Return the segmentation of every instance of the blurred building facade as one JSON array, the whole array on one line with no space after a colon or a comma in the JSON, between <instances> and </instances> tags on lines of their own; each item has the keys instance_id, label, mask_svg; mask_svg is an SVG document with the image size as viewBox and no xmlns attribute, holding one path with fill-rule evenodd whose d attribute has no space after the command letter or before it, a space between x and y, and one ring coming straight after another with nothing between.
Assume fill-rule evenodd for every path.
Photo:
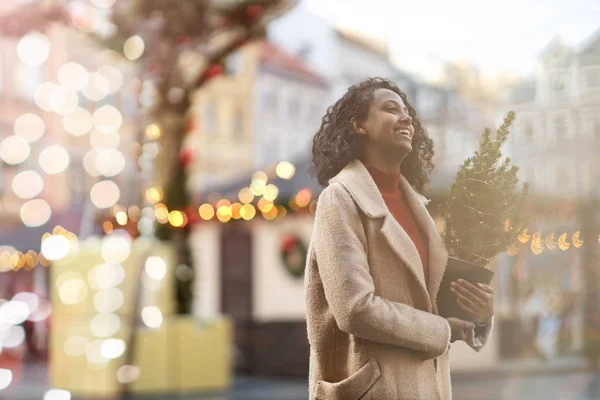
<instances>
[{"instance_id":1,"label":"blurred building facade","mask_svg":"<svg viewBox=\"0 0 600 400\"><path fill-rule=\"evenodd\" d=\"M504 282L499 292L500 310L507 317L505 331L525 331L526 335L517 334L510 350L507 341L506 346L509 356L524 347L548 357L581 352L584 348L587 314L586 307L597 308L597 300L586 299L586 295L597 290L597 277L589 273L597 268L590 246L597 242L600 226L596 223L596 207L592 204L599 196L600 166L597 155L600 150L600 30L573 49L556 39L549 43L540 55L534 77L504 92L505 107L516 111L517 118L508 144L509 154L520 170L520 178L531 185L531 210L536 217L531 224L529 232L534 239L541 239L541 243L522 246L516 257L504 258L498 276Z\"/></svg>"},{"instance_id":2,"label":"blurred building facade","mask_svg":"<svg viewBox=\"0 0 600 400\"><path fill-rule=\"evenodd\" d=\"M435 142L437 171L432 183L433 195L437 196L448 187L459 163L474 150L483 125L479 112L450 85L445 87L433 86L394 67L390 62L384 45L335 29L299 6L271 25L267 42L250 45L227 63L229 74L208 84L197 96L196 128L189 140L199 157L193 168L191 184L199 201L220 204L234 204L242 201L239 195L263 174L278 190L277 202L295 202L301 197L309 196L303 206L283 218L255 218L250 221L232 220L226 223L216 222L200 223L194 229L192 243L196 268L194 314L201 319L209 319L224 312L235 321L235 339L238 370L259 375L305 375L308 367L308 347L306 334L303 280L289 273L285 265L284 248L290 238L308 245L314 220L308 204L318 198L320 187L307 173L311 162L311 140L326 109L352 85L370 76L386 77L396 82L407 95ZM296 168L292 179L278 178L274 168L280 161L291 161ZM496 357L492 347L483 363L494 364ZM246 114L236 114L242 108Z\"/></svg>"},{"instance_id":3,"label":"blurred building facade","mask_svg":"<svg viewBox=\"0 0 600 400\"><path fill-rule=\"evenodd\" d=\"M231 56L226 62L226 75L213 80L198 92L196 100L196 128L190 136L189 144L198 156L192 167L190 187L192 191L205 193L220 190L231 182L246 178L255 171L273 167L282 160L297 160L309 152L313 134L327 105L326 100L328 89L324 79L308 68L301 60L286 53L267 41L250 44Z\"/></svg>"}]
</instances>

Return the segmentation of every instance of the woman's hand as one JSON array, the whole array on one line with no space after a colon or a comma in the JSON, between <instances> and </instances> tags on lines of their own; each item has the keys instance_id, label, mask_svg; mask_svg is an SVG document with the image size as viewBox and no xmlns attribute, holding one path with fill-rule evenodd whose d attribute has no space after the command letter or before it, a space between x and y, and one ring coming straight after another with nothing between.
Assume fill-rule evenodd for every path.
<instances>
[{"instance_id":1,"label":"woman's hand","mask_svg":"<svg viewBox=\"0 0 600 400\"><path fill-rule=\"evenodd\" d=\"M457 302L462 309L473 316L476 323L481 325L486 324L490 321L494 313L494 294L493 289L489 286L484 284L478 283L474 285L460 278L458 281L451 283L451 290L457 298Z\"/></svg>"},{"instance_id":2,"label":"woman's hand","mask_svg":"<svg viewBox=\"0 0 600 400\"><path fill-rule=\"evenodd\" d=\"M469 331L474 328L474 324L471 322L465 321L461 319L451 317L446 319L450 325L451 333L451 337L450 342L453 343L458 340L466 340Z\"/></svg>"}]
</instances>

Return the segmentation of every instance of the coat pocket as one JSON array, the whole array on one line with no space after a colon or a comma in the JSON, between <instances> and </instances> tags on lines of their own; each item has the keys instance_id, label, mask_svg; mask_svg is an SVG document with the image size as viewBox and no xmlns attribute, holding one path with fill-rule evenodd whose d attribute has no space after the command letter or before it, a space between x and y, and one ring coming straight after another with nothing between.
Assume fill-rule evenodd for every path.
<instances>
[{"instance_id":1,"label":"coat pocket","mask_svg":"<svg viewBox=\"0 0 600 400\"><path fill-rule=\"evenodd\" d=\"M353 374L340 382L332 383L324 381L317 381L314 391L314 398L317 400L358 400L366 393L380 376L380 370L376 360L372 359L366 364Z\"/></svg>"}]
</instances>

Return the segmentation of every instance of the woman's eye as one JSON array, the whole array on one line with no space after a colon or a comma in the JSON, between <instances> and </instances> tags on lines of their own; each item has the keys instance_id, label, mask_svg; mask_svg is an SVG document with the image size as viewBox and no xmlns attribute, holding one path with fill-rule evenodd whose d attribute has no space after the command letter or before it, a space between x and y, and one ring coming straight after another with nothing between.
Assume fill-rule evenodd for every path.
<instances>
[{"instance_id":1,"label":"woman's eye","mask_svg":"<svg viewBox=\"0 0 600 400\"><path fill-rule=\"evenodd\" d=\"M388 111L396 112L399 110L395 107L391 107L393 108L389 108Z\"/></svg>"}]
</instances>

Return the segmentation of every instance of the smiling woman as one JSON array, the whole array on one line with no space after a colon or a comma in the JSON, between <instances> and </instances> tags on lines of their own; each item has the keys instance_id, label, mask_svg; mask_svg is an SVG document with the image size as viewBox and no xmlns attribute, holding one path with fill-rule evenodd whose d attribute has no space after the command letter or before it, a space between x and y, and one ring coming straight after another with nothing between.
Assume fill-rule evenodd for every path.
<instances>
[{"instance_id":1,"label":"smiling woman","mask_svg":"<svg viewBox=\"0 0 600 400\"><path fill-rule=\"evenodd\" d=\"M345 95L329 108L313 141L313 171L325 188L319 197L313 233L307 257L305 286L308 334L310 346L310 398L324 400L351 399L451 399L448 351L452 341L463 340L475 350L481 349L489 336L491 325L476 329L473 323L458 319L439 317L436 298L446 266L448 255L426 208L422 193L432 167L432 143L405 94L392 82L379 78L372 78L350 87Z\"/></svg>"}]
</instances>

